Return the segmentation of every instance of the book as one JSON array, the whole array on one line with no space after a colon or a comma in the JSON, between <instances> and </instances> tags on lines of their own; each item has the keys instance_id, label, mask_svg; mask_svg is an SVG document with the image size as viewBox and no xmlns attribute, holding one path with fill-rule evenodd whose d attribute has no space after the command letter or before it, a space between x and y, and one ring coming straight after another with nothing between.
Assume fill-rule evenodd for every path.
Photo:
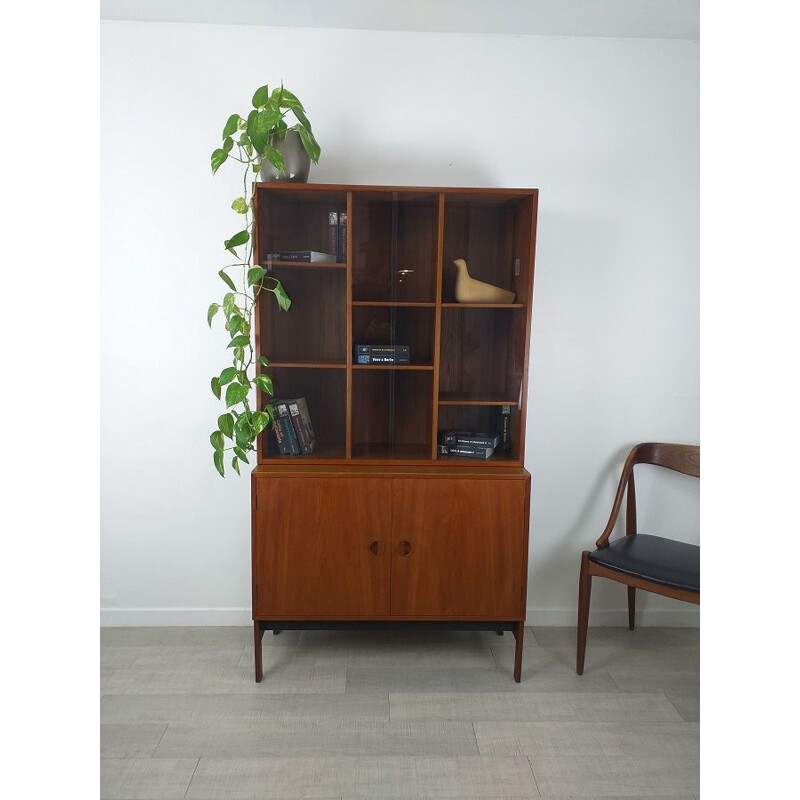
<instances>
[{"instance_id":1,"label":"book","mask_svg":"<svg viewBox=\"0 0 800 800\"><path fill-rule=\"evenodd\" d=\"M450 445L463 445L496 448L500 441L500 437L498 433L475 432L463 431L447 431L440 434L440 440L441 444Z\"/></svg>"},{"instance_id":2,"label":"book","mask_svg":"<svg viewBox=\"0 0 800 800\"><path fill-rule=\"evenodd\" d=\"M489 458L495 451L495 447L487 447L464 445L450 445L438 444L438 451L440 455L447 455L461 457L480 459L484 460Z\"/></svg>"},{"instance_id":3,"label":"book","mask_svg":"<svg viewBox=\"0 0 800 800\"><path fill-rule=\"evenodd\" d=\"M300 455L300 450L296 433L292 424L288 404L285 400L276 400L269 404L271 410L273 415L273 430L281 455Z\"/></svg>"},{"instance_id":4,"label":"book","mask_svg":"<svg viewBox=\"0 0 800 800\"><path fill-rule=\"evenodd\" d=\"M337 259L335 254L321 252L310 250L299 250L295 251L284 251L269 253L267 255L267 261L280 261L303 262L309 263L318 262L336 262Z\"/></svg>"},{"instance_id":5,"label":"book","mask_svg":"<svg viewBox=\"0 0 800 800\"><path fill-rule=\"evenodd\" d=\"M308 455L314 452L316 443L314 432L305 398L301 397L293 400L288 401L288 405L291 419L298 441L301 453L305 455Z\"/></svg>"},{"instance_id":6,"label":"book","mask_svg":"<svg viewBox=\"0 0 800 800\"><path fill-rule=\"evenodd\" d=\"M385 364L410 364L410 347L407 345L380 345L356 344L354 348L355 363L360 364L387 363Z\"/></svg>"},{"instance_id":7,"label":"book","mask_svg":"<svg viewBox=\"0 0 800 800\"><path fill-rule=\"evenodd\" d=\"M346 210L339 211L339 238L337 251L339 262L346 262L347 258L347 219L348 215Z\"/></svg>"},{"instance_id":8,"label":"book","mask_svg":"<svg viewBox=\"0 0 800 800\"><path fill-rule=\"evenodd\" d=\"M339 262L341 261L339 249L339 240L340 236L339 231L339 211L328 211L329 229L329 237L328 242L329 252L337 254L336 261Z\"/></svg>"},{"instance_id":9,"label":"book","mask_svg":"<svg viewBox=\"0 0 800 800\"><path fill-rule=\"evenodd\" d=\"M498 428L500 439L499 446L502 452L510 452L512 444L511 435L512 437L511 409L511 405L504 405L500 407L499 415Z\"/></svg>"}]
</instances>

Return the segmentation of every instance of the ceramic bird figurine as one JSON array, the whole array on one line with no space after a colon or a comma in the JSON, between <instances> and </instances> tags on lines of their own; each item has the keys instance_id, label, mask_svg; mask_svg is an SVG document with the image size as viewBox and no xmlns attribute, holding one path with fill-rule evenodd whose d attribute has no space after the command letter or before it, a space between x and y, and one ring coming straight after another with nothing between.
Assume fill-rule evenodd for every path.
<instances>
[{"instance_id":1,"label":"ceramic bird figurine","mask_svg":"<svg viewBox=\"0 0 800 800\"><path fill-rule=\"evenodd\" d=\"M514 302L515 294L508 290L475 279L470 276L465 259L455 259L454 263L458 270L455 287L455 298L460 303L488 303L510 304Z\"/></svg>"}]
</instances>

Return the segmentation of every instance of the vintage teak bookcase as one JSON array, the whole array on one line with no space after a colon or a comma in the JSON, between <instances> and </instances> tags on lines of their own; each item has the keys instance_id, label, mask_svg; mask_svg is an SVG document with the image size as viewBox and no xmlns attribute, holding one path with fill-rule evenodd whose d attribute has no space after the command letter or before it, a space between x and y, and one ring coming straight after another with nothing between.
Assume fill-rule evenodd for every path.
<instances>
[{"instance_id":1,"label":"vintage teak bookcase","mask_svg":"<svg viewBox=\"0 0 800 800\"><path fill-rule=\"evenodd\" d=\"M271 433L261 434L252 481L252 592L256 682L262 679L262 638L265 630L416 625L512 631L516 637L514 677L520 681L527 584L530 474L523 468L538 189L419 188L278 183L255 184L255 260L283 283L293 302L289 312L280 311L270 293L261 295L257 316L257 350L268 358L277 398L306 398L318 445L311 456L281 456ZM510 447L482 460L437 455L437 441L440 430L493 430L504 410L511 425ZM513 304L459 304L454 295L457 257L465 259L472 277L514 291ZM305 250L330 252L329 211L347 212L347 243L341 261L298 263L274 258L274 254ZM409 344L412 362L407 365L355 364L354 344Z\"/></svg>"}]
</instances>

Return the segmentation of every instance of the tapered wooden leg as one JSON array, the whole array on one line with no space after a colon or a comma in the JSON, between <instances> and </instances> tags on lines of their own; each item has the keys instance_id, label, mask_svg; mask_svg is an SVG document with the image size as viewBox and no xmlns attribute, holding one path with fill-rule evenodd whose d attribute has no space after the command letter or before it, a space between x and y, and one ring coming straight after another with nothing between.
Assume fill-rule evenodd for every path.
<instances>
[{"instance_id":1,"label":"tapered wooden leg","mask_svg":"<svg viewBox=\"0 0 800 800\"><path fill-rule=\"evenodd\" d=\"M514 682L521 683L521 677L524 631L524 621L520 621L517 625L514 633L516 640L514 674Z\"/></svg>"},{"instance_id":2,"label":"tapered wooden leg","mask_svg":"<svg viewBox=\"0 0 800 800\"><path fill-rule=\"evenodd\" d=\"M577 636L577 657L576 670L578 675L582 675L584 671L584 664L589 614L591 590L591 576L589 572L589 551L584 551L582 555L579 585Z\"/></svg>"},{"instance_id":3,"label":"tapered wooden leg","mask_svg":"<svg viewBox=\"0 0 800 800\"><path fill-rule=\"evenodd\" d=\"M262 654L262 644L263 630L260 622L256 620L254 623L254 641L255 663L255 680L257 683L261 682L263 677Z\"/></svg>"},{"instance_id":4,"label":"tapered wooden leg","mask_svg":"<svg viewBox=\"0 0 800 800\"><path fill-rule=\"evenodd\" d=\"M636 591L634 587L627 587L628 603L629 629L634 631L635 615Z\"/></svg>"}]
</instances>

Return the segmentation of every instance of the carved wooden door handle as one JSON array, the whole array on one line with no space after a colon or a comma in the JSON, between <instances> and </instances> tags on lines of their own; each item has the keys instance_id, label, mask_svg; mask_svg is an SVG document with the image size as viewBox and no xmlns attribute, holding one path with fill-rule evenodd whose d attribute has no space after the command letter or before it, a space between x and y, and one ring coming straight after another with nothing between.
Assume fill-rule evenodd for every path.
<instances>
[{"instance_id":1,"label":"carved wooden door handle","mask_svg":"<svg viewBox=\"0 0 800 800\"><path fill-rule=\"evenodd\" d=\"M406 540L402 540L404 541L399 542L398 549L398 554L401 556L405 556L409 555L412 551L412 546L410 542Z\"/></svg>"},{"instance_id":2,"label":"carved wooden door handle","mask_svg":"<svg viewBox=\"0 0 800 800\"><path fill-rule=\"evenodd\" d=\"M369 547L369 551L374 555L383 555L385 552L385 545L378 540L375 540L370 543Z\"/></svg>"}]
</instances>

